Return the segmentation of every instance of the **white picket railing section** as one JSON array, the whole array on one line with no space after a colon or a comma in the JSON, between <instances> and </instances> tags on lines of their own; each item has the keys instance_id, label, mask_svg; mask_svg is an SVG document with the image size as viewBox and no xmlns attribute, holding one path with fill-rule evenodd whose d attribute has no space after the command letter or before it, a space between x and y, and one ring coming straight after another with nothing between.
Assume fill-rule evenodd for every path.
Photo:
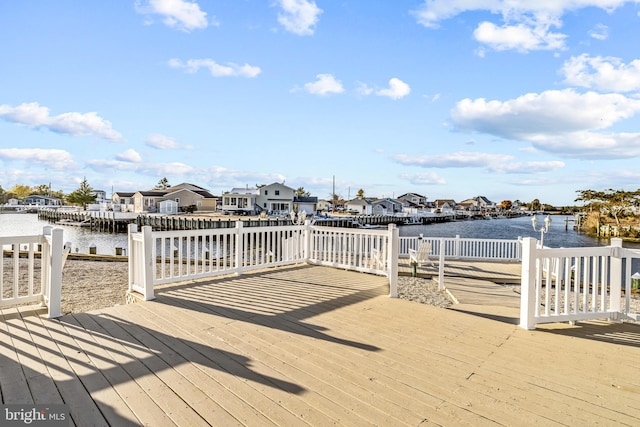
<instances>
[{"instance_id":1,"label":"white picket railing section","mask_svg":"<svg viewBox=\"0 0 640 427\"><path fill-rule=\"evenodd\" d=\"M50 226L45 226L42 235L0 237L0 249L2 253L2 261L0 265L0 308L29 303L40 303L47 306L48 310L47 317L52 318L61 316L61 300L62 270L71 246L63 244L63 230L58 228L54 229ZM39 274L39 284L36 279ZM5 272L8 277L5 281ZM39 257L39 263L35 262Z\"/></svg>"},{"instance_id":2,"label":"white picket railing section","mask_svg":"<svg viewBox=\"0 0 640 427\"><path fill-rule=\"evenodd\" d=\"M522 243L520 239L515 240L497 239L485 239L463 238L459 236L452 238L445 238L416 236L414 237L400 237L399 252L400 256L408 256L410 249L417 249L422 242L427 242L431 243L432 252L431 255L435 258L439 258L444 247L444 259L473 260L516 261L521 261L521 251Z\"/></svg>"},{"instance_id":3,"label":"white picket railing section","mask_svg":"<svg viewBox=\"0 0 640 427\"><path fill-rule=\"evenodd\" d=\"M388 230L362 230L312 226L308 223L300 225L257 227L244 227L242 221L238 221L235 228L181 231L152 231L151 227L145 225L139 233L135 224L129 227L129 291L139 292L144 300L154 299L154 285L227 274L238 274L257 269L295 264L305 262L388 276L390 283L390 296L397 297L398 229L391 225Z\"/></svg>"},{"instance_id":4,"label":"white picket railing section","mask_svg":"<svg viewBox=\"0 0 640 427\"><path fill-rule=\"evenodd\" d=\"M525 238L523 242L523 248L520 326L526 329L535 329L535 324L598 319L621 320L626 317L637 321L638 314L630 311L631 275L632 260L640 257L640 251L622 248L622 239L611 239L611 246L603 247L573 248L538 248L537 239ZM622 290L625 290L625 304L622 304Z\"/></svg>"}]
</instances>

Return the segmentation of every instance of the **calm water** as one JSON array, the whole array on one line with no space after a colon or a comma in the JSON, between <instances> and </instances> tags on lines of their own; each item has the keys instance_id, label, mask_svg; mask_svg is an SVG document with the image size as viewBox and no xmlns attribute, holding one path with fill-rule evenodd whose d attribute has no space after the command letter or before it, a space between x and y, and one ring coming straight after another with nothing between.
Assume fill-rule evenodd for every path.
<instances>
[{"instance_id":1,"label":"calm water","mask_svg":"<svg viewBox=\"0 0 640 427\"><path fill-rule=\"evenodd\" d=\"M521 237L533 237L540 240L540 232L534 232L531 222L531 217L526 216L512 219L504 219L482 220L462 221L421 225L404 226L400 227L400 236L413 236L421 234L430 237L454 237L458 235L463 238L514 239ZM544 245L550 247L573 247L604 246L609 244L608 240L590 237L573 230L572 216L555 215L551 217L552 222L549 230L544 237ZM542 225L545 217L538 215L538 229ZM569 219L568 230L565 230L565 219Z\"/></svg>"},{"instance_id":2,"label":"calm water","mask_svg":"<svg viewBox=\"0 0 640 427\"><path fill-rule=\"evenodd\" d=\"M44 226L51 225L57 227L61 227L64 231L63 237L65 242L72 242L72 253L89 253L89 246L95 246L97 254L114 255L116 247L128 248L128 239L126 233L118 234L92 232L87 228L83 227L65 226L60 226L44 221L38 220L37 214L0 214L0 236L32 235L41 234Z\"/></svg>"},{"instance_id":3,"label":"calm water","mask_svg":"<svg viewBox=\"0 0 640 427\"><path fill-rule=\"evenodd\" d=\"M513 219L500 219L451 222L425 225L400 226L400 236L416 236L421 233L428 237L453 237L457 235L466 238L516 239L520 237L531 237L540 238L540 234L533 231L530 216ZM90 231L86 228L69 226L61 226L64 230L64 240L72 243L72 252L89 253L89 246L95 246L98 254L114 254L116 246L127 249L128 243L126 234L99 233ZM572 227L573 223L569 222L568 230L565 230L565 218L572 219L572 217L558 216L552 216L552 222L549 232L545 234L545 245L551 247L572 247L601 246L609 244L608 240L600 240L575 232ZM53 224L38 219L36 214L0 214L0 236L40 234L44 226ZM637 247L640 245L624 243L625 247ZM543 216L538 216L539 223L543 222Z\"/></svg>"}]
</instances>

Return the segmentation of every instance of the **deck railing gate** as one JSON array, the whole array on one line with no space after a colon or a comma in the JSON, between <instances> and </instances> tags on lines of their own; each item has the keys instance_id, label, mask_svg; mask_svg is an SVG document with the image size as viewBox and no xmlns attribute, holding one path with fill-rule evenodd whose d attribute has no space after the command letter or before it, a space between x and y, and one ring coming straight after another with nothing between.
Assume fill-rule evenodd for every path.
<instances>
[{"instance_id":1,"label":"deck railing gate","mask_svg":"<svg viewBox=\"0 0 640 427\"><path fill-rule=\"evenodd\" d=\"M520 321L520 327L533 330L537 324L557 322L574 322L583 320L604 319L620 321L626 318L638 320L639 314L631 312L630 305L632 261L640 258L640 251L622 248L622 240L617 238L611 239L611 245L604 247L572 248L539 248L537 240L533 238L523 238ZM622 290L625 294L624 305L622 301Z\"/></svg>"},{"instance_id":2,"label":"deck railing gate","mask_svg":"<svg viewBox=\"0 0 640 427\"><path fill-rule=\"evenodd\" d=\"M2 253L2 261L0 265L0 308L31 303L40 303L48 308L47 318L61 317L61 302L62 270L71 246L63 243L63 229L44 226L42 235L0 237L0 249ZM37 269L35 259L40 256L40 285L36 286L36 275ZM6 268L10 270L9 278L5 280L5 258L9 258L9 262ZM20 263L21 259L26 260L26 264Z\"/></svg>"}]
</instances>

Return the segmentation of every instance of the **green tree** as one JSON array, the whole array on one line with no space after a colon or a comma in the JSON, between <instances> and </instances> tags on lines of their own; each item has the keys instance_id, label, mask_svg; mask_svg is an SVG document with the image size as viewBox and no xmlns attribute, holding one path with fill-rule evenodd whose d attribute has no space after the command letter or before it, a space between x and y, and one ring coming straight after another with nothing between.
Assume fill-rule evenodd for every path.
<instances>
[{"instance_id":1,"label":"green tree","mask_svg":"<svg viewBox=\"0 0 640 427\"><path fill-rule=\"evenodd\" d=\"M310 192L304 190L304 187L299 187L295 192L295 196L299 198L304 197L310 197Z\"/></svg>"},{"instance_id":2,"label":"green tree","mask_svg":"<svg viewBox=\"0 0 640 427\"><path fill-rule=\"evenodd\" d=\"M542 205L539 200L539 199L535 198L537 199L532 200L530 204L529 205L529 210L533 211L537 211L541 210L542 206Z\"/></svg>"},{"instance_id":3,"label":"green tree","mask_svg":"<svg viewBox=\"0 0 640 427\"><path fill-rule=\"evenodd\" d=\"M359 189L356 195L356 197L360 199L364 199L365 195L365 192L363 188Z\"/></svg>"},{"instance_id":4,"label":"green tree","mask_svg":"<svg viewBox=\"0 0 640 427\"><path fill-rule=\"evenodd\" d=\"M577 190L579 195L575 200L576 202L581 201L586 203L586 206L596 210L604 211L611 215L615 220L618 227L620 226L620 221L619 217L625 213L631 211L632 208L640 203L640 190L629 191L609 189L604 191L588 190Z\"/></svg>"},{"instance_id":5,"label":"green tree","mask_svg":"<svg viewBox=\"0 0 640 427\"><path fill-rule=\"evenodd\" d=\"M34 194L48 196L51 194L51 189L50 185L45 184L41 184L36 186L32 187L32 194Z\"/></svg>"},{"instance_id":6,"label":"green tree","mask_svg":"<svg viewBox=\"0 0 640 427\"><path fill-rule=\"evenodd\" d=\"M85 176L78 189L69 194L66 198L67 202L73 204L82 205L85 210L87 204L95 201L96 196L93 189L88 183Z\"/></svg>"},{"instance_id":7,"label":"green tree","mask_svg":"<svg viewBox=\"0 0 640 427\"><path fill-rule=\"evenodd\" d=\"M154 189L159 190L165 190L171 187L166 177L163 177L156 185L154 188Z\"/></svg>"}]
</instances>

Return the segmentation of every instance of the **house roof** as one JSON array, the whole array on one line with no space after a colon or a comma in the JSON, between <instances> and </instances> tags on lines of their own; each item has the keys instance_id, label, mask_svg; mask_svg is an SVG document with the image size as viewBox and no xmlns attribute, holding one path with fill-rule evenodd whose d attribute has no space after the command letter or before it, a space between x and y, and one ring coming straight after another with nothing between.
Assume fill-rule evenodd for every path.
<instances>
[{"instance_id":1,"label":"house roof","mask_svg":"<svg viewBox=\"0 0 640 427\"><path fill-rule=\"evenodd\" d=\"M116 196L116 195L120 197L134 197L132 196L136 193L132 192L114 192L113 195Z\"/></svg>"},{"instance_id":2,"label":"house roof","mask_svg":"<svg viewBox=\"0 0 640 427\"><path fill-rule=\"evenodd\" d=\"M294 197L294 203L316 203L318 202L318 198L316 197Z\"/></svg>"}]
</instances>

